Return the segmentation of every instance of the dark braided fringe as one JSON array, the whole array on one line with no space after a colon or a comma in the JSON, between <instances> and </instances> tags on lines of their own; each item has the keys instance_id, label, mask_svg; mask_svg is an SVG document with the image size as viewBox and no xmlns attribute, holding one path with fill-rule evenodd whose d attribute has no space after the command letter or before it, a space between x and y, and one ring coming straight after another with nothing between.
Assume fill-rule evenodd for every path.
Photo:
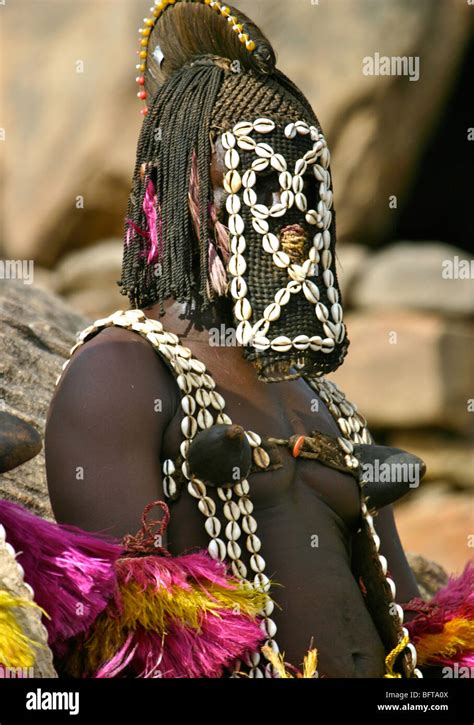
<instances>
[{"instance_id":1,"label":"dark braided fringe","mask_svg":"<svg viewBox=\"0 0 474 725\"><path fill-rule=\"evenodd\" d=\"M122 294L127 294L133 307L142 308L171 297L181 301L189 300L194 296L200 297L205 308L210 298L207 293L209 231L207 223L207 208L211 193L209 168L210 162L209 130L212 111L222 78L223 70L210 60L202 58L194 62L172 77L158 92L144 121L137 148L137 157L127 215L141 230L147 232L147 220L142 206L150 176L154 180L157 196L158 213L163 225L164 254L159 271L155 262L148 264L146 258L140 256L144 249L144 239L136 232L127 248L125 241L121 281ZM188 205L188 194L193 148L197 152L200 175L200 236L198 248L192 228ZM200 259L200 273L195 273L194 258L197 254ZM149 164L142 180L140 172L143 163Z\"/></svg>"}]
</instances>

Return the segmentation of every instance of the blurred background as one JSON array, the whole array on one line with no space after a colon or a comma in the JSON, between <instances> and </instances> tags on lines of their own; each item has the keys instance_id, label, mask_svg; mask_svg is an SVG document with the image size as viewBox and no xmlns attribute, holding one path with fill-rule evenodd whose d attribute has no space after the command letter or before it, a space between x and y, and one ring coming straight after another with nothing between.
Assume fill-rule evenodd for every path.
<instances>
[{"instance_id":1,"label":"blurred background","mask_svg":"<svg viewBox=\"0 0 474 725\"><path fill-rule=\"evenodd\" d=\"M377 442L408 449L424 458L429 470L424 482L397 506L397 522L405 549L432 558L450 571L459 571L474 550L473 360L474 264L467 277L458 262L471 259L474 251L473 190L474 118L474 5L467 0L240 0L237 6L264 29L278 53L279 67L299 85L313 103L331 150L338 229L339 270L351 346L345 364L333 377L366 416ZM0 7L2 42L2 157L0 260L34 260L34 284L0 279L0 400L2 407L43 428L54 382L77 333L91 321L129 305L115 283L120 278L123 225L141 119L135 83L139 28L150 6L141 0L16 0ZM2 478L3 494L51 518L44 477L43 454ZM418 58L419 79L398 75L364 75L364 58L377 56Z\"/></svg>"}]
</instances>

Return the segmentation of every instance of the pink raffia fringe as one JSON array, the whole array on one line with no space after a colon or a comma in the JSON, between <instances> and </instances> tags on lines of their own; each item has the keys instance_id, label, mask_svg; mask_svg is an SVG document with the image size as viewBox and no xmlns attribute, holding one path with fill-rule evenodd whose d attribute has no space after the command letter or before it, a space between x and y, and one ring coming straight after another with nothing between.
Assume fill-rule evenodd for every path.
<instances>
[{"instance_id":1,"label":"pink raffia fringe","mask_svg":"<svg viewBox=\"0 0 474 725\"><path fill-rule=\"evenodd\" d=\"M52 523L34 515L18 504L0 500L0 522L5 528L7 540L17 552L17 559L25 571L25 581L34 589L34 601L47 612L52 619L42 618L49 634L49 645L53 647L61 642L86 630L106 607L116 588L116 577L114 565L125 549L109 537L88 533L77 527Z\"/></svg>"}]
</instances>

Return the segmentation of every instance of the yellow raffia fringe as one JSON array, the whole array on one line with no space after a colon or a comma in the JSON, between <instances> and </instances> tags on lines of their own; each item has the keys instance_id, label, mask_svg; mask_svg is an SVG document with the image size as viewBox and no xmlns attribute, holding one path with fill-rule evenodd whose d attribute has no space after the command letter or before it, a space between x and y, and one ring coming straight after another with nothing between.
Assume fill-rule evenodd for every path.
<instances>
[{"instance_id":1,"label":"yellow raffia fringe","mask_svg":"<svg viewBox=\"0 0 474 725\"><path fill-rule=\"evenodd\" d=\"M265 656L275 668L280 678L294 678L294 676L286 669L284 659L284 654L275 654L267 644L260 649ZM313 648L308 651L304 658L303 665L303 673L296 676L298 678L314 678L317 667L317 650Z\"/></svg>"},{"instance_id":2,"label":"yellow raffia fringe","mask_svg":"<svg viewBox=\"0 0 474 725\"><path fill-rule=\"evenodd\" d=\"M401 674L394 671L393 666L397 657L406 647L409 643L409 636L405 635L400 642L387 656L385 660L386 672L383 678L400 678L403 676Z\"/></svg>"},{"instance_id":3,"label":"yellow raffia fringe","mask_svg":"<svg viewBox=\"0 0 474 725\"><path fill-rule=\"evenodd\" d=\"M33 647L44 647L45 645L32 639L25 635L12 610L16 607L33 607L40 611L47 616L46 612L34 602L23 598L14 597L7 592L2 590L0 593L0 664L6 667L13 668L20 668L33 666L36 660L36 656Z\"/></svg>"},{"instance_id":4,"label":"yellow raffia fringe","mask_svg":"<svg viewBox=\"0 0 474 725\"><path fill-rule=\"evenodd\" d=\"M474 650L474 620L470 620L462 618L455 618L450 621L446 622L442 632L433 634L422 635L416 645L418 660L420 664L428 663L431 659L443 658L450 659L456 656L460 652L465 651Z\"/></svg>"},{"instance_id":5,"label":"yellow raffia fringe","mask_svg":"<svg viewBox=\"0 0 474 725\"><path fill-rule=\"evenodd\" d=\"M139 625L145 629L162 636L167 634L167 627L172 620L178 620L186 627L200 631L203 616L207 614L220 617L219 610L226 609L255 618L270 600L267 593L248 587L238 587L230 589L214 584L207 585L206 590L193 584L189 591L176 586L170 592L164 588L156 590L150 587L145 592L135 581L121 587L122 609L120 614L111 616L107 611L101 614L95 623L93 631L85 643L82 656L72 656L69 663L72 672L78 672L84 665L82 658L85 654L87 670L94 671L104 662L110 659L124 643L129 633Z\"/></svg>"}]
</instances>

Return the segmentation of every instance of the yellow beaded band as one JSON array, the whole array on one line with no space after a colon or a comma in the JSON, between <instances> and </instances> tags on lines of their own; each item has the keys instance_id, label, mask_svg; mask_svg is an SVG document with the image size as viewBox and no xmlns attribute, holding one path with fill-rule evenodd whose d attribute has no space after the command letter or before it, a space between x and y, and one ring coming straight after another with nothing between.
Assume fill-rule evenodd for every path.
<instances>
[{"instance_id":1,"label":"yellow beaded band","mask_svg":"<svg viewBox=\"0 0 474 725\"><path fill-rule=\"evenodd\" d=\"M150 17L144 19L144 27L139 29L140 37L140 47L137 52L141 61L135 66L140 73L136 80L141 89L137 94L138 98L144 102L144 106L141 111L142 115L147 115L148 111L146 99L147 99L147 93L145 89L145 80L146 62L148 51L149 39L157 21L167 7L175 4L178 0L155 0L155 6L150 9ZM256 43L250 38L248 34L243 32L244 28L237 17L232 15L229 7L216 0L193 0L208 6L219 13L222 17L226 18L232 31L238 33L238 39L243 44L249 52L253 52L256 47Z\"/></svg>"}]
</instances>

